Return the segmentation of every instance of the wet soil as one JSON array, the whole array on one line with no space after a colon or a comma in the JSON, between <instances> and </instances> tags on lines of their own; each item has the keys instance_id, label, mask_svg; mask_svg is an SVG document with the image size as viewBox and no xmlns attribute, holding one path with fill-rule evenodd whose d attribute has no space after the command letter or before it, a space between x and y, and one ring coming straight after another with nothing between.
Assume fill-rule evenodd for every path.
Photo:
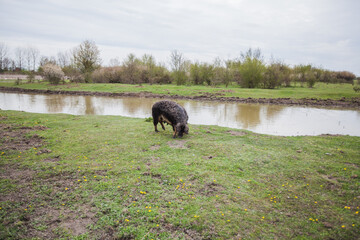
<instances>
[{"instance_id":1,"label":"wet soil","mask_svg":"<svg viewBox=\"0 0 360 240\"><path fill-rule=\"evenodd\" d=\"M7 92L25 93L46 94L56 94L71 95L92 96L127 97L156 98L179 99L191 100L228 102L249 103L270 104L287 105L317 106L330 107L337 107L356 108L360 108L360 98L342 98L337 100L331 99L303 98L299 99L287 98L254 98L226 97L222 96L225 94L200 93L202 94L195 96L168 95L162 94L155 94L150 92L144 91L136 93L129 92L119 93L102 92L80 91L49 90L25 89L14 87L0 87L0 91Z\"/></svg>"}]
</instances>

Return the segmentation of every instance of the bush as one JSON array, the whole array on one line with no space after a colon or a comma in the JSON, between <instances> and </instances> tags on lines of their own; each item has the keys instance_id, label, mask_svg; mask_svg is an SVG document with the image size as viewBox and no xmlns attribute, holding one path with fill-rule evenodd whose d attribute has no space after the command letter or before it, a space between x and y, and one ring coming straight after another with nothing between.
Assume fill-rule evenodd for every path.
<instances>
[{"instance_id":1,"label":"bush","mask_svg":"<svg viewBox=\"0 0 360 240\"><path fill-rule=\"evenodd\" d=\"M33 71L29 71L27 74L27 77L28 83L33 83L35 79L35 73Z\"/></svg>"},{"instance_id":2,"label":"bush","mask_svg":"<svg viewBox=\"0 0 360 240\"><path fill-rule=\"evenodd\" d=\"M166 68L159 66L154 66L149 70L147 66L142 65L138 65L135 67L131 66L129 69L125 66L107 67L103 67L94 71L91 76L94 83L122 83L139 84L143 83L158 84L166 84L171 82L170 76Z\"/></svg>"},{"instance_id":3,"label":"bush","mask_svg":"<svg viewBox=\"0 0 360 240\"><path fill-rule=\"evenodd\" d=\"M185 85L185 84L187 80L186 72L184 71L178 70L180 71L173 71L171 75L174 82L178 85Z\"/></svg>"},{"instance_id":4,"label":"bush","mask_svg":"<svg viewBox=\"0 0 360 240\"><path fill-rule=\"evenodd\" d=\"M122 67L102 67L102 68L95 70L92 75L92 79L94 83L122 83L123 81L123 76Z\"/></svg>"},{"instance_id":5,"label":"bush","mask_svg":"<svg viewBox=\"0 0 360 240\"><path fill-rule=\"evenodd\" d=\"M281 69L281 64L277 63L272 63L271 65L266 68L263 79L261 83L262 87L268 89L273 89L281 85L282 75L283 75Z\"/></svg>"},{"instance_id":6,"label":"bush","mask_svg":"<svg viewBox=\"0 0 360 240\"><path fill-rule=\"evenodd\" d=\"M307 65L301 65L295 66L294 70L296 74L295 80L299 81L301 84L301 86L303 86L305 82L309 88L312 88L315 84L317 82L321 80L323 73L323 72L321 69L313 67L313 66L309 64Z\"/></svg>"},{"instance_id":7,"label":"bush","mask_svg":"<svg viewBox=\"0 0 360 240\"><path fill-rule=\"evenodd\" d=\"M162 66L154 66L154 67L150 69L149 79L149 83L152 84L167 84L171 83L171 79L169 71L166 68Z\"/></svg>"},{"instance_id":8,"label":"bush","mask_svg":"<svg viewBox=\"0 0 360 240\"><path fill-rule=\"evenodd\" d=\"M246 54L242 54L242 58L243 60L239 68L240 79L240 86L244 88L257 88L259 85L263 80L264 75L266 68L263 62L260 50L259 49L254 51L254 52L250 49L249 49Z\"/></svg>"},{"instance_id":9,"label":"bush","mask_svg":"<svg viewBox=\"0 0 360 240\"><path fill-rule=\"evenodd\" d=\"M44 79L48 81L52 84L59 84L59 82L63 79L65 75L61 68L58 66L54 64L48 63L50 64L47 64L42 67L43 71L43 75Z\"/></svg>"},{"instance_id":10,"label":"bush","mask_svg":"<svg viewBox=\"0 0 360 240\"><path fill-rule=\"evenodd\" d=\"M246 55L243 62L241 64L239 70L240 76L240 86L244 88L257 88L262 81L264 76L265 68L265 66L263 62L260 58L260 53L258 54L252 54L251 48Z\"/></svg>"},{"instance_id":11,"label":"bush","mask_svg":"<svg viewBox=\"0 0 360 240\"><path fill-rule=\"evenodd\" d=\"M353 88L354 91L356 92L360 92L360 81L358 77L356 81L355 80L356 83Z\"/></svg>"},{"instance_id":12,"label":"bush","mask_svg":"<svg viewBox=\"0 0 360 240\"><path fill-rule=\"evenodd\" d=\"M346 71L340 71L342 72L337 72L336 74L336 78L342 82L354 83L353 82L353 80L357 78L356 77L353 73Z\"/></svg>"},{"instance_id":13,"label":"bush","mask_svg":"<svg viewBox=\"0 0 360 240\"><path fill-rule=\"evenodd\" d=\"M190 66L190 80L192 84L198 85L202 85L203 83L203 79L201 77L200 65L199 63L195 63Z\"/></svg>"},{"instance_id":14,"label":"bush","mask_svg":"<svg viewBox=\"0 0 360 240\"><path fill-rule=\"evenodd\" d=\"M65 65L62 69L66 77L72 82L84 82L84 79L80 71L76 68L70 65L66 66Z\"/></svg>"}]
</instances>

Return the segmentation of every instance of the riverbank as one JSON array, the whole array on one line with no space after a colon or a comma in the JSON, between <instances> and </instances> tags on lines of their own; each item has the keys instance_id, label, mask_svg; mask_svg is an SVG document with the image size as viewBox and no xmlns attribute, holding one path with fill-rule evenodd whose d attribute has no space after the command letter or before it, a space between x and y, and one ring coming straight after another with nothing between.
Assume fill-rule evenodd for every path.
<instances>
[{"instance_id":1,"label":"riverbank","mask_svg":"<svg viewBox=\"0 0 360 240\"><path fill-rule=\"evenodd\" d=\"M139 239L260 239L289 239L304 238L327 239L355 239L360 237L359 215L360 199L359 181L360 171L360 138L347 136L281 137L262 135L244 131L212 126L191 125L189 135L172 140L171 128L155 133L152 123L145 120L114 116L77 116L62 114L39 114L0 110L0 239L36 238L50 239L59 238L96 239L102 238Z\"/></svg>"},{"instance_id":2,"label":"riverbank","mask_svg":"<svg viewBox=\"0 0 360 240\"><path fill-rule=\"evenodd\" d=\"M267 89L243 89L238 87L218 88L203 86L187 86L165 85L147 85L111 84L76 84L50 85L43 83L37 83L25 84L17 86L7 83L0 83L0 91L28 93L53 94L81 95L104 96L137 97L154 98L185 99L205 101L220 101L246 103L277 104L290 105L315 106L350 108L360 108L360 99L359 94L354 92L351 84L330 84L328 85L319 83L312 89L298 87L269 90Z\"/></svg>"}]
</instances>

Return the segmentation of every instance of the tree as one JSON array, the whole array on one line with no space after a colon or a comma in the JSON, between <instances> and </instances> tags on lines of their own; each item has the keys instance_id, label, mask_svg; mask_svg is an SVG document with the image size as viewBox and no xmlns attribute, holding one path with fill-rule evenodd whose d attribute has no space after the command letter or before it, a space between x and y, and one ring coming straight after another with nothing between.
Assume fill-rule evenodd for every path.
<instances>
[{"instance_id":1,"label":"tree","mask_svg":"<svg viewBox=\"0 0 360 240\"><path fill-rule=\"evenodd\" d=\"M57 55L57 64L62 68L63 68L70 65L71 61L71 59L70 55L68 51L63 51L65 52L58 52Z\"/></svg>"},{"instance_id":2,"label":"tree","mask_svg":"<svg viewBox=\"0 0 360 240\"><path fill-rule=\"evenodd\" d=\"M5 59L7 59L7 55L9 50L8 51L8 47L3 43L0 43L0 71L1 71L5 69L6 69L5 66Z\"/></svg>"},{"instance_id":3,"label":"tree","mask_svg":"<svg viewBox=\"0 0 360 240\"><path fill-rule=\"evenodd\" d=\"M85 80L86 82L90 82L91 73L96 69L99 68L101 63L100 52L94 41L86 40L85 39L78 47L74 48L73 53L73 61L75 66L79 69L81 73L85 75Z\"/></svg>"},{"instance_id":4,"label":"tree","mask_svg":"<svg viewBox=\"0 0 360 240\"><path fill-rule=\"evenodd\" d=\"M140 80L140 73L138 70L138 66L140 61L137 59L135 55L131 53L132 54L129 54L123 63L125 77L129 83L133 84L138 83L140 83L139 78Z\"/></svg>"},{"instance_id":5,"label":"tree","mask_svg":"<svg viewBox=\"0 0 360 240\"><path fill-rule=\"evenodd\" d=\"M175 50L171 52L170 59L170 66L171 64L173 78L177 85L180 85L185 84L186 80L185 61L183 54L179 52L176 50Z\"/></svg>"},{"instance_id":6,"label":"tree","mask_svg":"<svg viewBox=\"0 0 360 240\"><path fill-rule=\"evenodd\" d=\"M34 71L36 71L36 65L38 60L39 54L40 56L40 51L36 48L34 47L32 47L29 49L31 57L32 65L33 68L31 69Z\"/></svg>"},{"instance_id":7,"label":"tree","mask_svg":"<svg viewBox=\"0 0 360 240\"><path fill-rule=\"evenodd\" d=\"M190 68L190 80L192 84L199 85L203 84L203 79L201 77L200 64L196 62L197 63L192 64Z\"/></svg>"},{"instance_id":8,"label":"tree","mask_svg":"<svg viewBox=\"0 0 360 240\"><path fill-rule=\"evenodd\" d=\"M118 58L113 58L109 60L109 66L112 67L117 67L121 65L121 64Z\"/></svg>"},{"instance_id":9,"label":"tree","mask_svg":"<svg viewBox=\"0 0 360 240\"><path fill-rule=\"evenodd\" d=\"M21 71L23 67L24 58L24 54L25 52L23 48L21 47L17 47L15 50L15 57L16 65Z\"/></svg>"}]
</instances>

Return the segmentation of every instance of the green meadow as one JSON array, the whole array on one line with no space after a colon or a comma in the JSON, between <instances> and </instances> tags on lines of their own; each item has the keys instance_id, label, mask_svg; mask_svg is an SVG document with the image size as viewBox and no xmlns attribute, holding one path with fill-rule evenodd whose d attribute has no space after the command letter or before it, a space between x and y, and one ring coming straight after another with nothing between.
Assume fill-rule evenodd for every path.
<instances>
[{"instance_id":1,"label":"green meadow","mask_svg":"<svg viewBox=\"0 0 360 240\"><path fill-rule=\"evenodd\" d=\"M97 83L93 84L87 83L71 83L56 85L50 85L46 82L34 83L27 83L16 85L12 82L0 81L0 86L7 87L17 87L27 89L54 90L75 91L111 92L115 93L132 92L136 93L141 92L148 92L158 94L188 96L197 96L210 94L221 97L260 98L291 98L295 99L306 98L329 99L351 98L360 96L359 93L353 90L353 85L349 84L336 84L316 83L313 88L301 87L299 84L292 87L272 89L257 89L241 88L237 85L233 84L228 87L222 86L215 87L194 85L188 86L179 86L172 84L155 85L145 84L140 85L126 84L105 84Z\"/></svg>"},{"instance_id":2,"label":"green meadow","mask_svg":"<svg viewBox=\"0 0 360 240\"><path fill-rule=\"evenodd\" d=\"M61 114L39 114L0 110L0 239L356 239L360 237L360 138L347 136L307 136L287 137L263 135L241 130L212 126L190 125L190 132L182 138L173 139L171 126L156 134L152 123L146 120L114 116L77 116ZM70 86L69 90L107 91L111 88L115 91L132 91L137 87L124 85L79 84ZM167 89L175 94L176 86L144 86L138 90L163 92ZM261 90L272 92L282 91L281 97L289 96L291 89ZM26 84L20 86L43 88L42 84ZM203 90L192 87L183 93ZM234 93L247 97L241 88ZM65 88L70 85L60 85L52 88ZM318 97L331 96L330 92ZM304 88L307 92L318 90Z\"/></svg>"}]
</instances>

